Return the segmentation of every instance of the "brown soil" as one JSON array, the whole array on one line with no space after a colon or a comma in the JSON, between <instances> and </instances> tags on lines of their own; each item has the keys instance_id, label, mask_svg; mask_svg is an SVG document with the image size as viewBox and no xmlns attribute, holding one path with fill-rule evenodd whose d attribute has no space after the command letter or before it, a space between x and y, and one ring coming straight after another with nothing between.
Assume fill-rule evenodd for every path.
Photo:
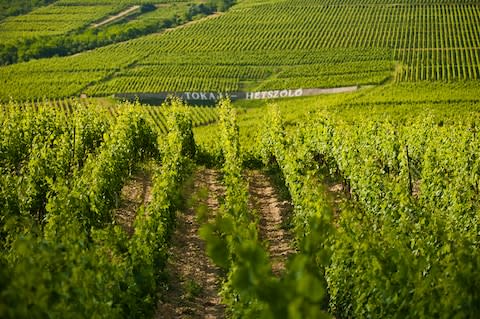
<instances>
[{"instance_id":1,"label":"brown soil","mask_svg":"<svg viewBox=\"0 0 480 319\"><path fill-rule=\"evenodd\" d=\"M292 246L293 240L289 233L282 227L293 209L292 205L287 201L282 201L278 193L267 176L258 170L246 171L246 177L249 183L249 205L251 209L255 209L260 215L260 238L268 243L268 249L272 265L272 270L275 275L279 275L285 268L285 263L289 255L294 253Z\"/></svg>"},{"instance_id":2,"label":"brown soil","mask_svg":"<svg viewBox=\"0 0 480 319\"><path fill-rule=\"evenodd\" d=\"M412 196L416 199L418 199L420 196L420 192L421 180L416 180L413 182L412 189Z\"/></svg>"},{"instance_id":3,"label":"brown soil","mask_svg":"<svg viewBox=\"0 0 480 319\"><path fill-rule=\"evenodd\" d=\"M130 236L133 234L134 230L133 224L138 210L142 205L146 206L152 199L151 191L152 187L152 179L151 172L142 169L135 173L129 181L124 186L121 191L119 207L114 210L114 214L116 222L121 225Z\"/></svg>"},{"instance_id":4,"label":"brown soil","mask_svg":"<svg viewBox=\"0 0 480 319\"><path fill-rule=\"evenodd\" d=\"M343 183L339 183L331 182L326 184L327 190L327 194L330 198L330 203L332 208L335 212L340 209L339 208L340 204L346 200L346 193L347 191Z\"/></svg>"},{"instance_id":5,"label":"brown soil","mask_svg":"<svg viewBox=\"0 0 480 319\"><path fill-rule=\"evenodd\" d=\"M327 202L333 213L333 219L338 228L338 223L342 209L345 209L345 205L351 200L351 194L349 188L343 182L340 178L336 177L332 177L327 175L321 181L324 186L324 190Z\"/></svg>"},{"instance_id":6,"label":"brown soil","mask_svg":"<svg viewBox=\"0 0 480 319\"><path fill-rule=\"evenodd\" d=\"M341 211L343 205L347 202L350 195L344 184L340 182L331 179L328 177L324 179L323 183L325 186L326 198L332 210L335 220L339 219Z\"/></svg>"},{"instance_id":7,"label":"brown soil","mask_svg":"<svg viewBox=\"0 0 480 319\"><path fill-rule=\"evenodd\" d=\"M204 242L199 238L198 231L200 226L196 217L196 209L202 205L208 206L209 212L214 214L219 208L218 197L224 193L224 189L219 181L218 171L202 168L195 171L193 184L186 191L186 195L193 197L188 200L195 202L195 195L201 193L206 189L209 195L195 203L182 212L178 212L176 229L171 239L170 255L167 267L169 277L167 285L168 289L163 293L157 307L155 318L223 318L225 309L218 294L221 284L219 269L214 266L206 255Z\"/></svg>"}]
</instances>

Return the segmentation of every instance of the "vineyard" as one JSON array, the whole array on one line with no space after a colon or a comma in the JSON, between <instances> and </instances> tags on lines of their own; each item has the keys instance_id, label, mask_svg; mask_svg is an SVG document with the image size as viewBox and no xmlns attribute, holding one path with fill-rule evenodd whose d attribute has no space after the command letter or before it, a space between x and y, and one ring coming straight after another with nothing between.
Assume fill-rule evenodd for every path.
<instances>
[{"instance_id":1,"label":"vineyard","mask_svg":"<svg viewBox=\"0 0 480 319\"><path fill-rule=\"evenodd\" d=\"M2 44L16 41L20 38L29 38L53 35L65 34L71 31L82 27L111 13L119 10L119 8L115 3L94 5L80 5L77 3L67 3L61 4L57 3L51 6L42 7L25 15L8 18L0 23L0 30Z\"/></svg>"},{"instance_id":2,"label":"vineyard","mask_svg":"<svg viewBox=\"0 0 480 319\"><path fill-rule=\"evenodd\" d=\"M445 94L435 102L419 96L416 101L400 98L392 105L381 101L387 89L333 96L303 98L304 108L288 101L238 112L227 99L218 104L218 123L193 129L204 109L187 107L175 100L156 109L165 110L165 129L152 119L151 107L124 104L114 108L55 101L25 105L3 105L0 148L1 160L1 293L0 313L2 318L45 317L64 317L69 313L107 317L177 317L186 315L243 318L417 317L473 318L479 311L479 215L480 147L478 137L480 101L465 94L455 102L446 99L461 88L445 86L437 89ZM273 190L284 193L287 207ZM191 272L197 260L202 270ZM378 101L366 103L377 92ZM393 93L402 87L389 86ZM202 300L211 300L202 308Z\"/></svg>"},{"instance_id":3,"label":"vineyard","mask_svg":"<svg viewBox=\"0 0 480 319\"><path fill-rule=\"evenodd\" d=\"M131 105L127 103L121 104L113 104L107 101L102 105L101 101L96 100L80 99L70 99L65 99L41 101L34 101L30 103L17 104L15 103L0 105L0 109L5 114L15 113L19 110L27 112L34 112L38 110L42 110L47 109L51 112L55 112L55 117L64 119L67 123L71 117L75 117L79 108L86 109L101 110L111 121L120 115L123 108L127 108ZM170 109L164 105L158 106L143 105L139 107L144 117L150 124L153 129L160 134L164 134L168 132L168 120ZM203 126L211 124L217 121L219 116L216 108L196 106L197 107L186 107L190 115L193 127Z\"/></svg>"},{"instance_id":4,"label":"vineyard","mask_svg":"<svg viewBox=\"0 0 480 319\"><path fill-rule=\"evenodd\" d=\"M135 1L126 0L116 1L109 1L63 0L61 1L55 1L50 5L38 8L26 14L17 16L9 17L0 22L0 43L3 44L21 39L31 39L36 37L40 37L56 35L65 35L75 30L83 28L97 21L100 21L106 17L122 11L135 4L141 4L147 1ZM160 3L183 2L181 1L175 1L155 0L147 3Z\"/></svg>"},{"instance_id":5,"label":"vineyard","mask_svg":"<svg viewBox=\"0 0 480 319\"><path fill-rule=\"evenodd\" d=\"M30 48L60 39L76 50L38 59L34 55L0 66L0 318L289 318L477 318L480 313L480 40L480 2L472 0L324 0L248 0L168 1L22 0L0 15L0 60L6 48ZM212 94L212 106L193 106L170 93L178 92L187 96ZM138 97L153 97L167 95L162 105L146 105ZM229 101L224 92L238 93L238 100ZM135 97L136 101L117 101L114 96ZM274 90L283 99L265 100ZM331 88L322 95L313 95L317 88ZM240 94L247 94L252 98L240 100Z\"/></svg>"},{"instance_id":6,"label":"vineyard","mask_svg":"<svg viewBox=\"0 0 480 319\"><path fill-rule=\"evenodd\" d=\"M113 123L103 114L79 109L67 123L62 116L49 110L10 112L2 117L1 161L2 165L1 186L2 209L1 230L2 241L1 268L2 295L0 311L3 318L44 317L64 317L75 313L87 317L118 317L147 315L157 288L156 278L166 257L166 242L173 223L171 211L175 205L178 187L188 167L182 146L188 144L186 131L191 123L181 110L170 112L169 125L170 130L165 139L159 139L143 117L132 108L126 108ZM129 175L141 162L151 166L154 172L152 198L148 208L139 212L134 225L135 232L130 236L115 221L112 211L119 199L119 194Z\"/></svg>"},{"instance_id":7,"label":"vineyard","mask_svg":"<svg viewBox=\"0 0 480 319\"><path fill-rule=\"evenodd\" d=\"M479 4L475 1L458 1L453 4L447 1L427 1L417 5L407 1L333 1L316 2L306 1L279 1L262 2L240 1L226 13L162 33L155 34L101 48L75 56L34 61L0 68L0 74L4 81L0 94L2 99L36 97L60 98L85 93L94 96L136 92L166 92L199 90L219 92L245 90L281 89L380 84L390 79L401 82L406 81L441 80L449 81L478 79L480 60ZM53 79L69 78L71 83L62 89ZM40 76L26 81L22 70L41 74ZM22 83L22 90L18 92L16 83ZM48 6L37 10L48 10ZM102 64L100 73L97 66ZM91 81L79 80L87 78Z\"/></svg>"},{"instance_id":8,"label":"vineyard","mask_svg":"<svg viewBox=\"0 0 480 319\"><path fill-rule=\"evenodd\" d=\"M42 0L56 3L46 6L42 6L23 15L13 15L0 21L0 65L8 65L38 59L43 59L61 56L69 56L79 53L136 38L149 34L161 32L173 26L181 25L191 20L211 14L221 7L213 0L207 2L161 1L132 1L106 2L62 1ZM21 3L16 5L28 11L28 3Z\"/></svg>"}]
</instances>

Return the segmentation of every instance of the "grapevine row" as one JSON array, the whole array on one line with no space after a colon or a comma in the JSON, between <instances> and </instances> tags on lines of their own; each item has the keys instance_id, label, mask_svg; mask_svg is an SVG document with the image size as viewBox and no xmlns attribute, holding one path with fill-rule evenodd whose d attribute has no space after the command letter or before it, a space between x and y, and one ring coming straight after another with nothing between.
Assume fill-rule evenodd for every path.
<instances>
[{"instance_id":1,"label":"grapevine row","mask_svg":"<svg viewBox=\"0 0 480 319\"><path fill-rule=\"evenodd\" d=\"M479 72L479 7L473 1L462 1L453 5L444 1L428 1L420 5L407 1L397 3L364 1L312 3L306 0L287 2L279 1L254 5L240 4L225 14L161 34L155 34L124 42L72 57L21 64L0 69L0 75L7 80L0 95L3 100L8 100L9 94L19 99L30 97L65 97L86 91L96 95L102 95L127 91L189 91L195 89L219 91L243 87L269 89L280 89L295 84L299 87L314 86L380 83L393 73L392 64L374 76L365 71L373 61L398 61L395 76L396 81L448 80L477 79ZM337 81L330 81L326 75L315 82L315 77L308 74L292 75L285 81L274 81L285 69L310 64L322 74L338 67ZM36 72L37 77L28 81L26 74ZM349 67L351 76L340 77ZM329 63L328 56L336 58L337 63ZM71 84L62 89L60 81ZM366 60L372 53L377 57ZM182 76L190 73L196 76ZM250 66L260 66L260 70Z\"/></svg>"},{"instance_id":2,"label":"grapevine row","mask_svg":"<svg viewBox=\"0 0 480 319\"><path fill-rule=\"evenodd\" d=\"M121 103L117 105L103 106L96 105L95 100L85 99L77 99L72 98L68 99L56 99L32 101L29 103L12 103L1 105L0 111L3 107L3 115L18 115L18 110L23 110L29 114L33 111L46 112L51 113L53 117L61 119L68 124L71 120L71 117L76 118L81 111L86 111L86 109L97 109L102 116L107 116L112 119L116 118L123 108L128 107L128 103ZM141 106L140 109L144 115L158 132L163 134L168 132L167 119L171 110L166 103L161 106ZM195 107L187 107L192 119L192 123L194 127L206 125L216 122L218 118L218 113L216 109L211 107L204 107L199 106Z\"/></svg>"},{"instance_id":3,"label":"grapevine row","mask_svg":"<svg viewBox=\"0 0 480 319\"><path fill-rule=\"evenodd\" d=\"M166 259L168 238L174 223L173 219L179 188L186 173L187 164L184 146L189 144L186 140L191 134L191 123L181 107L173 107L168 123L169 132L161 146L157 147L157 137L139 112L125 109L105 135L103 142L92 155L87 157L83 166L71 170L69 175L58 174L54 177L40 174L42 168L50 168L50 161L37 165L38 169L26 172L46 179L50 194L46 199L46 214L44 219L36 222L21 212L16 212L7 204L16 202L15 196L21 195L3 175L1 180L2 212L11 214L11 219L2 218L0 234L5 239L2 243L0 258L1 267L0 276L2 296L0 315L5 318L31 317L31 315L64 317L71 313L112 318L147 316L153 311L159 276ZM149 157L158 157L159 150L162 155L162 164L155 174L152 201L146 209L138 211L133 234L130 238L119 225L114 226L111 214L120 190L136 162ZM69 152L57 152L63 148L60 144L52 150L61 162L68 162ZM42 149L42 141L36 140L37 147L30 153L31 161L36 157L36 149ZM36 113L40 121L44 114ZM47 140L44 146L49 146L51 142Z\"/></svg>"},{"instance_id":4,"label":"grapevine row","mask_svg":"<svg viewBox=\"0 0 480 319\"><path fill-rule=\"evenodd\" d=\"M445 316L472 317L478 310L478 295L474 292L480 278L475 270L478 260L478 220L479 184L478 177L479 163L477 128L477 118L459 119L446 123L434 116L420 117L410 122L395 121L381 112L372 119L366 119L364 114L352 113L351 117L320 115L298 128L288 139L277 110L273 109L268 115L261 152L265 162L280 167L294 204L299 204L299 212L308 212L309 205L320 208L322 226L317 234L322 244L315 252L325 251L323 258L324 264L317 265L317 272L326 279L330 303L330 312L337 317L368 317L374 314L395 318ZM332 231L333 222L329 218L329 208L321 208L327 202L321 184L314 176L325 176L342 183L346 198L350 198L350 205L337 207L336 230ZM295 214L296 224L302 227L300 233L307 234L315 222L299 222ZM442 301L432 296L442 296ZM289 144L293 152L288 152Z\"/></svg>"},{"instance_id":5,"label":"grapevine row","mask_svg":"<svg viewBox=\"0 0 480 319\"><path fill-rule=\"evenodd\" d=\"M221 292L223 299L234 318L254 317L269 318L287 317L292 318L329 318L324 311L326 283L321 273L315 268L324 261L326 250L322 248L326 236L318 236L317 232L328 229L324 227L328 216L322 216L320 206L311 205L301 208L301 206L313 198L300 195L300 188L291 194L297 209L295 219L297 240L300 250L287 265L286 269L280 278L273 275L271 263L265 248L258 239L258 216L248 209L248 188L242 176L242 159L235 113L228 101L222 101L219 106L221 114L220 125L220 145L223 154L222 169L224 175L223 179L226 190L225 203L213 222L207 223L202 227L201 234L207 242L207 252L214 262L226 270L226 278ZM308 186L309 191L313 185L306 181L302 186ZM309 222L309 227L303 227Z\"/></svg>"}]
</instances>

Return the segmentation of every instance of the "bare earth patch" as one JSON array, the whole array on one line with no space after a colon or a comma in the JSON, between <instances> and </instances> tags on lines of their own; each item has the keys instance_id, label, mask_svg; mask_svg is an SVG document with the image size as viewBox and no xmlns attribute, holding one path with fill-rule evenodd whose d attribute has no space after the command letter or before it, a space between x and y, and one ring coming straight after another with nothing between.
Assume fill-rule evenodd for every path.
<instances>
[{"instance_id":1,"label":"bare earth patch","mask_svg":"<svg viewBox=\"0 0 480 319\"><path fill-rule=\"evenodd\" d=\"M282 226L288 215L292 212L293 208L291 204L287 201L281 201L278 193L267 176L258 170L251 170L246 172L246 177L249 183L249 205L251 209L255 209L260 215L260 238L268 243L268 249L272 264L272 270L275 275L279 275L285 268L285 263L289 255L295 252L292 246L292 237Z\"/></svg>"},{"instance_id":2,"label":"bare earth patch","mask_svg":"<svg viewBox=\"0 0 480 319\"><path fill-rule=\"evenodd\" d=\"M200 225L197 221L195 207L189 207L185 211L177 213L177 225L171 240L170 257L167 265L168 281L168 290L164 292L162 297L157 306L155 318L224 318L225 308L218 294L221 284L219 269L212 264L205 252L205 243L199 238L198 231ZM193 196L207 189L208 197L203 200L202 204L206 205L213 214L218 211L219 205L218 198L225 191L219 180L218 171L202 168L195 172L193 185L185 192Z\"/></svg>"},{"instance_id":3,"label":"bare earth patch","mask_svg":"<svg viewBox=\"0 0 480 319\"><path fill-rule=\"evenodd\" d=\"M121 225L130 236L132 235L134 231L133 224L138 210L142 205L146 206L151 201L152 197L151 191L152 189L152 177L151 172L141 169L133 175L131 179L125 184L121 191L119 207L114 210L114 214L116 222Z\"/></svg>"},{"instance_id":4,"label":"bare earth patch","mask_svg":"<svg viewBox=\"0 0 480 319\"><path fill-rule=\"evenodd\" d=\"M418 199L420 196L420 192L421 180L416 180L413 182L412 189L412 196L416 199Z\"/></svg>"},{"instance_id":5,"label":"bare earth patch","mask_svg":"<svg viewBox=\"0 0 480 319\"><path fill-rule=\"evenodd\" d=\"M324 182L327 199L332 210L336 221L339 218L343 204L346 202L349 195L348 190L342 182L336 181L329 178L325 178Z\"/></svg>"}]
</instances>

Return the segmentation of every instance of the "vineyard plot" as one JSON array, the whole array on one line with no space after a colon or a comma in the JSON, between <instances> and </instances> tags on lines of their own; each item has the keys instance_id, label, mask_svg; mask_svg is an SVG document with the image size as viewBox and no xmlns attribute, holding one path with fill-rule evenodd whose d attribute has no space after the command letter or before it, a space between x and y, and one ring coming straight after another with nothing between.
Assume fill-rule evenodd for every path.
<instances>
[{"instance_id":1,"label":"vineyard plot","mask_svg":"<svg viewBox=\"0 0 480 319\"><path fill-rule=\"evenodd\" d=\"M227 12L165 33L149 35L82 54L71 59L54 59L0 68L0 75L7 80L0 90L0 97L4 100L11 96L21 99L46 96L61 97L82 93L101 96L119 93L128 93L201 90L218 92L259 89L263 90L381 84L391 79L399 82L476 80L479 74L480 36L479 38L480 12L478 3L471 1L458 1L453 4L443 1L430 1L420 4L404 0L393 3L361 0L344 2L334 1L321 2L308 0L292 1L277 0L258 3L240 1ZM91 74L91 81L80 80L63 90L50 80L52 74L62 77L72 76L79 71L76 65L91 66L88 70L99 72L98 61L108 61L108 67L101 67L103 74ZM33 72L47 70L44 75L28 81L18 72L23 69ZM17 83L23 83L19 90ZM88 77L85 73L81 79Z\"/></svg>"},{"instance_id":2,"label":"vineyard plot","mask_svg":"<svg viewBox=\"0 0 480 319\"><path fill-rule=\"evenodd\" d=\"M1 156L0 200L2 211L0 222L0 236L4 239L0 248L0 260L2 264L0 275L2 297L0 311L1 317L10 318L37 316L65 317L72 313L87 317L98 316L113 318L151 315L167 256L166 251L171 232L174 226L174 212L183 178L188 174L188 160L181 152L191 126L185 109L178 105L172 108L169 116L166 143L159 146L161 140L140 112L131 106L120 110L117 118L109 119L107 115L92 109L77 108L73 116L67 119L47 106L23 110L12 104L0 116L2 131L0 142ZM129 188L129 176L136 166L147 159L152 161L153 184L147 206L124 214L120 213L125 207L120 199L121 191ZM169 154L159 162L159 153Z\"/></svg>"},{"instance_id":3,"label":"vineyard plot","mask_svg":"<svg viewBox=\"0 0 480 319\"><path fill-rule=\"evenodd\" d=\"M73 312L88 316L116 318L157 315L161 318L169 313L195 316L231 316L237 318L291 318L372 317L379 313L391 318L448 317L472 318L479 312L478 233L480 142L478 135L480 105L476 83L466 87L424 84L423 93L411 90L419 85L392 85L339 96L304 98L239 112L228 100L220 101L218 124L193 130L192 109L173 99L166 108L166 134L157 130L141 105L121 105L113 113L105 109L82 106L63 109L67 103L55 101L27 106L12 103L2 106L0 133L0 204L3 212L0 221L0 282L0 317L65 316ZM293 208L280 213L278 190L264 175L250 167L273 169ZM151 191L144 177L137 178L139 162L152 176ZM166 268L175 282L182 282L182 290L167 280ZM200 277L190 277L196 267L204 268ZM221 270L210 267L207 255ZM185 206L185 198L199 198L192 202ZM204 303L202 292L206 292L210 301ZM130 196L139 198L130 207ZM188 265L179 265L185 255ZM289 226L280 231L279 223ZM191 175L193 185L185 182ZM216 168L203 169L203 164Z\"/></svg>"}]
</instances>

